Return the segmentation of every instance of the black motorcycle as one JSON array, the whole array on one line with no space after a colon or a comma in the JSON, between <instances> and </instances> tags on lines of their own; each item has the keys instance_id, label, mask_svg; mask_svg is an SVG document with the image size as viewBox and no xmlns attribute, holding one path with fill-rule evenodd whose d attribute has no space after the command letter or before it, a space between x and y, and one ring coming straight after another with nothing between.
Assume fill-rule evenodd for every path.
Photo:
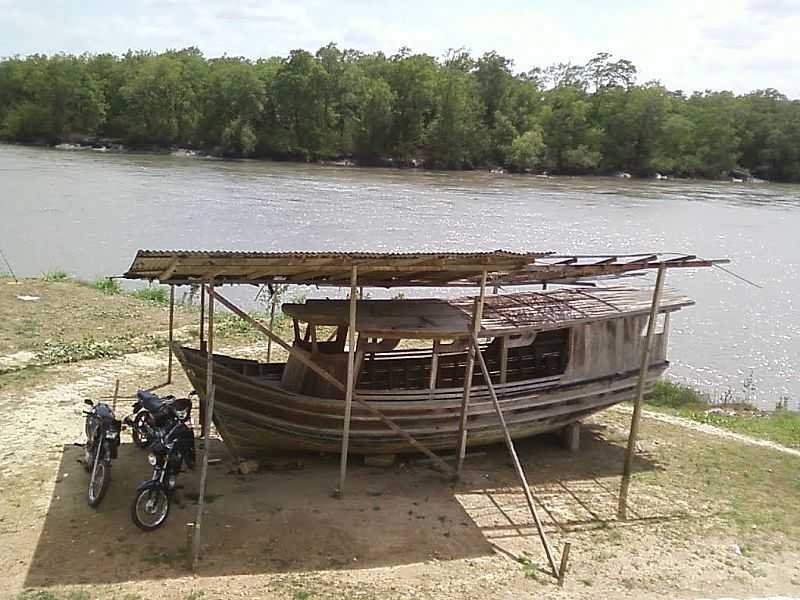
<instances>
[{"instance_id":1,"label":"black motorcycle","mask_svg":"<svg viewBox=\"0 0 800 600\"><path fill-rule=\"evenodd\" d=\"M197 393L193 391L189 394L189 398L176 398L172 395L160 397L151 392L141 390L137 392L137 400L133 406L133 413L124 419L124 424L130 428L134 444L140 448L148 448L155 438L156 428L156 416L165 404L172 404L175 408L175 412L178 419L184 422L189 420L191 412L191 396Z\"/></svg>"},{"instance_id":2,"label":"black motorcycle","mask_svg":"<svg viewBox=\"0 0 800 600\"><path fill-rule=\"evenodd\" d=\"M85 412L85 424L86 442L84 446L84 457L83 462L85 470L91 474L89 483L87 500L90 507L96 507L100 504L108 488L111 477L111 460L117 457L120 440L121 422L115 418L113 411L107 404L103 403L94 404L92 400L86 398L83 402L92 409Z\"/></svg>"},{"instance_id":3,"label":"black motorcycle","mask_svg":"<svg viewBox=\"0 0 800 600\"><path fill-rule=\"evenodd\" d=\"M184 463L188 469L193 469L195 464L195 447L193 431L180 417L189 399L178 399L184 402L163 403L153 414L154 426L148 461L153 468L152 478L140 484L132 501L130 511L133 522L143 531L152 531L158 528L166 521L170 508L170 503L176 489L177 479Z\"/></svg>"}]
</instances>

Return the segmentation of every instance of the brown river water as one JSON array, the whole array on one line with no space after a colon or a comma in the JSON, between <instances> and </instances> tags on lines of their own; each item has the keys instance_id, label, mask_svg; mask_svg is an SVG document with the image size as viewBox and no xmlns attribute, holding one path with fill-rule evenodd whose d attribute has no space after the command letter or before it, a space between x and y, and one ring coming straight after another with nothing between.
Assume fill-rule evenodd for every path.
<instances>
[{"instance_id":1,"label":"brown river water","mask_svg":"<svg viewBox=\"0 0 800 600\"><path fill-rule=\"evenodd\" d=\"M771 409L783 397L797 410L800 397L800 186L681 180L630 180L590 177L539 178L524 176L333 167L253 161L227 161L186 157L111 154L92 151L65 151L0 145L0 245L19 276L34 276L58 268L85 279L124 273L137 249L348 250L398 251L429 250L552 250L562 253L682 252L733 260L729 268L763 286L755 288L717 269L669 273L667 285L681 289L698 302L672 318L670 378L697 386L718 397L729 393Z\"/></svg>"}]
</instances>

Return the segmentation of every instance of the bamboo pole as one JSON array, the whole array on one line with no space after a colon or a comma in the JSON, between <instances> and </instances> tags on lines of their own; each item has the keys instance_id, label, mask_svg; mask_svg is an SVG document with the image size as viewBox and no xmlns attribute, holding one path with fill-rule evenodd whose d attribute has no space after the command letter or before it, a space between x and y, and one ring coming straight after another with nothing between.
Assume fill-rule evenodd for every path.
<instances>
[{"instance_id":1,"label":"bamboo pole","mask_svg":"<svg viewBox=\"0 0 800 600\"><path fill-rule=\"evenodd\" d=\"M198 495L198 506L193 537L193 568L196 572L199 563L203 512L204 507L208 466L208 457L210 446L210 427L213 417L213 411L215 391L213 380L213 337L214 315L214 294L213 281L208 284L208 345L206 375L206 393L204 399L207 411L205 421L202 425L204 437L200 484Z\"/></svg>"},{"instance_id":2,"label":"bamboo pole","mask_svg":"<svg viewBox=\"0 0 800 600\"><path fill-rule=\"evenodd\" d=\"M201 283L200 304L200 319L199 338L200 350L201 352L205 351L204 330L205 314L205 303L206 305L205 296L205 285Z\"/></svg>"},{"instance_id":3,"label":"bamboo pole","mask_svg":"<svg viewBox=\"0 0 800 600\"><path fill-rule=\"evenodd\" d=\"M357 267L353 265L351 274L350 297L350 307L348 327L348 349L347 380L345 394L345 407L343 429L342 446L340 460L340 472L338 492L339 496L343 495L347 468L350 426L355 379L355 338L357 311Z\"/></svg>"},{"instance_id":4,"label":"bamboo pole","mask_svg":"<svg viewBox=\"0 0 800 600\"><path fill-rule=\"evenodd\" d=\"M630 483L633 459L641 415L641 407L649 368L650 356L652 349L661 296L666 272L666 266L663 262L659 267L649 317L646 338L641 351L641 362L639 376L637 383L634 407L630 428L621 482L618 510L618 520L627 520L627 500Z\"/></svg>"},{"instance_id":5,"label":"bamboo pole","mask_svg":"<svg viewBox=\"0 0 800 600\"><path fill-rule=\"evenodd\" d=\"M236 306L217 292L213 292L213 297L232 312L272 339L292 356L301 362L344 394L346 390L346 386L328 371L310 358L299 352L273 332ZM398 435L407 441L412 447L429 457L438 468L447 474L455 474L454 470L438 456L408 433L402 429L393 421L376 408L353 393L353 401L367 410Z\"/></svg>"},{"instance_id":6,"label":"bamboo pole","mask_svg":"<svg viewBox=\"0 0 800 600\"><path fill-rule=\"evenodd\" d=\"M274 325L275 314L277 301L277 294L273 293L271 297L270 317L269 326L270 329L273 329ZM267 362L269 363L271 360L271 356L272 338L268 336L267 341Z\"/></svg>"},{"instance_id":7,"label":"bamboo pole","mask_svg":"<svg viewBox=\"0 0 800 600\"><path fill-rule=\"evenodd\" d=\"M523 488L527 503L543 546L554 577L559 578L559 570L555 563L549 544L534 504L534 499L518 457L500 405L483 356L480 352L477 335L473 332L471 336L472 345L475 350L479 365L486 383L503 431L506 445ZM565 559L561 561L566 565Z\"/></svg>"},{"instance_id":8,"label":"bamboo pole","mask_svg":"<svg viewBox=\"0 0 800 600\"><path fill-rule=\"evenodd\" d=\"M173 362L173 354L172 347L174 336L174 311L175 289L174 285L170 283L170 304L169 311L168 356L168 367L167 384L172 384Z\"/></svg>"},{"instance_id":9,"label":"bamboo pole","mask_svg":"<svg viewBox=\"0 0 800 600\"><path fill-rule=\"evenodd\" d=\"M119 379L116 379L114 392L112 404L112 411L116 416L117 403L119 391Z\"/></svg>"},{"instance_id":10,"label":"bamboo pole","mask_svg":"<svg viewBox=\"0 0 800 600\"><path fill-rule=\"evenodd\" d=\"M465 368L464 388L460 413L457 451L456 478L461 477L466 450L468 433L467 420L475 360L475 353L480 352L479 347L473 347L469 344L467 360ZM487 271L482 271L480 290L473 314L471 333L476 334L480 331L487 278Z\"/></svg>"}]
</instances>

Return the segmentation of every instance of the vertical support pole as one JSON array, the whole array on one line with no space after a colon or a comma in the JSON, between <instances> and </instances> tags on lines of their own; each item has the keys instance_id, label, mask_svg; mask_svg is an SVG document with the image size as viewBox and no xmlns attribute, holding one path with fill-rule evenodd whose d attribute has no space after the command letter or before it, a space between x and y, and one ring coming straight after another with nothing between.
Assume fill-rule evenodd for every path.
<instances>
[{"instance_id":1,"label":"vertical support pole","mask_svg":"<svg viewBox=\"0 0 800 600\"><path fill-rule=\"evenodd\" d=\"M500 340L500 374L499 383L503 386L507 383L508 367L508 336L503 336L499 338ZM501 392L501 396L505 397L506 393L505 386Z\"/></svg>"},{"instance_id":2,"label":"vertical support pole","mask_svg":"<svg viewBox=\"0 0 800 600\"><path fill-rule=\"evenodd\" d=\"M168 367L167 384L172 383L173 361L173 352L172 347L174 336L174 320L175 288L174 284L170 284L170 297L169 318L168 349Z\"/></svg>"},{"instance_id":3,"label":"vertical support pole","mask_svg":"<svg viewBox=\"0 0 800 600\"><path fill-rule=\"evenodd\" d=\"M213 410L215 391L213 380L213 343L214 309L213 281L208 284L208 345L206 375L206 390L204 401L207 412L205 420L202 424L204 437L200 484L198 495L198 506L193 537L193 567L196 572L199 563L203 512L205 500L206 482L208 467L208 457L210 445L210 427L213 417Z\"/></svg>"},{"instance_id":4,"label":"vertical support pole","mask_svg":"<svg viewBox=\"0 0 800 600\"><path fill-rule=\"evenodd\" d=\"M355 355L356 349L355 334L358 291L357 284L357 267L353 265L351 275L350 298L350 308L348 326L348 349L347 380L345 394L345 406L342 444L340 462L340 474L338 492L339 496L343 495L347 467L351 412L355 383L354 379L355 371Z\"/></svg>"},{"instance_id":5,"label":"vertical support pole","mask_svg":"<svg viewBox=\"0 0 800 600\"><path fill-rule=\"evenodd\" d=\"M439 353L441 340L434 340L433 343L431 368L429 384L429 399L432 400L436 386L438 374Z\"/></svg>"},{"instance_id":6,"label":"vertical support pole","mask_svg":"<svg viewBox=\"0 0 800 600\"><path fill-rule=\"evenodd\" d=\"M115 415L116 413L118 396L119 392L119 379L116 379L114 392L112 404L112 411Z\"/></svg>"},{"instance_id":7,"label":"vertical support pole","mask_svg":"<svg viewBox=\"0 0 800 600\"><path fill-rule=\"evenodd\" d=\"M633 459L641 415L641 407L646 383L654 337L666 270L666 266L663 262L659 267L649 317L646 338L641 349L641 362L639 376L637 384L635 400L624 464L621 484L618 509L618 520L627 520L627 499L631 475Z\"/></svg>"},{"instance_id":8,"label":"vertical support pole","mask_svg":"<svg viewBox=\"0 0 800 600\"><path fill-rule=\"evenodd\" d=\"M205 325L205 306L206 302L205 297L205 284L201 284L200 303L200 318L199 339L200 351L205 353L204 323Z\"/></svg>"},{"instance_id":9,"label":"vertical support pole","mask_svg":"<svg viewBox=\"0 0 800 600\"><path fill-rule=\"evenodd\" d=\"M461 407L457 448L456 455L457 459L456 478L460 478L466 453L467 437L467 418L475 360L475 353L480 350L470 344L468 347L467 360L465 368L464 390ZM480 293L474 309L471 334L476 334L480 331L486 288L487 272L483 271L481 278Z\"/></svg>"},{"instance_id":10,"label":"vertical support pole","mask_svg":"<svg viewBox=\"0 0 800 600\"><path fill-rule=\"evenodd\" d=\"M273 293L271 297L270 318L269 324L270 330L274 330L274 323L277 300L277 294ZM269 336L267 342L267 362L269 363L271 359L271 352L272 340Z\"/></svg>"},{"instance_id":11,"label":"vertical support pole","mask_svg":"<svg viewBox=\"0 0 800 600\"><path fill-rule=\"evenodd\" d=\"M536 510L532 493L526 479L524 471L519 460L498 399L483 356L480 352L477 335L474 331L471 336L472 345L476 352L477 359L485 380L504 434L505 442L524 492L529 509L541 540L554 577L559 578L559 570L556 566L549 544ZM562 562L566 563L562 557Z\"/></svg>"}]
</instances>

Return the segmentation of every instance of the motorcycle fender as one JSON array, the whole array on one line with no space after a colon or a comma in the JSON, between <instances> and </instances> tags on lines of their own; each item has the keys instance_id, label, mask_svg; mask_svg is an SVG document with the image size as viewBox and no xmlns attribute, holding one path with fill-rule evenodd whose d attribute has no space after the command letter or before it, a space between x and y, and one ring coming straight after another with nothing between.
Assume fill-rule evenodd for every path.
<instances>
[{"instance_id":1,"label":"motorcycle fender","mask_svg":"<svg viewBox=\"0 0 800 600\"><path fill-rule=\"evenodd\" d=\"M145 490L152 489L164 488L163 484L158 480L145 480L137 487L136 492L137 496L141 492Z\"/></svg>"}]
</instances>

